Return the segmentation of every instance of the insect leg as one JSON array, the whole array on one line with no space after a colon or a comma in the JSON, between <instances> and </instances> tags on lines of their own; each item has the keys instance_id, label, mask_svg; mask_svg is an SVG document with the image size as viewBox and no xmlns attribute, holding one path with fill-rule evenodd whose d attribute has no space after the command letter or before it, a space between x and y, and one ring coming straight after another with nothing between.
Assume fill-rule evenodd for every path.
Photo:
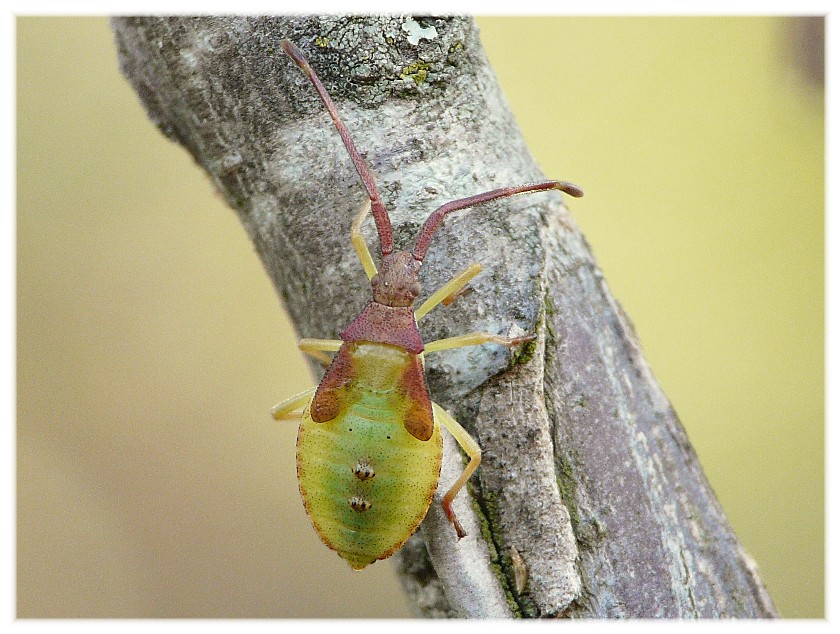
<instances>
[{"instance_id":1,"label":"insect leg","mask_svg":"<svg viewBox=\"0 0 840 634\"><path fill-rule=\"evenodd\" d=\"M433 403L434 414L437 419L452 435L469 457L469 463L455 483L443 497L442 505L447 517L453 524L459 540L465 536L465 532L458 521L451 507L452 502L455 496L466 483L481 462L481 450L478 444L460 424L441 407L437 403Z\"/></svg>"},{"instance_id":2,"label":"insect leg","mask_svg":"<svg viewBox=\"0 0 840 634\"><path fill-rule=\"evenodd\" d=\"M311 399L317 388L311 388L307 390L289 398L281 402L272 408L272 415L275 420L291 420L300 419L302 412L295 411L305 406Z\"/></svg>"},{"instance_id":3,"label":"insect leg","mask_svg":"<svg viewBox=\"0 0 840 634\"><path fill-rule=\"evenodd\" d=\"M521 337L509 338L487 333L475 332L473 333L442 339L425 344L424 354L450 349L484 344L487 343L493 343L512 348L535 339L536 335L532 334Z\"/></svg>"},{"instance_id":4,"label":"insect leg","mask_svg":"<svg viewBox=\"0 0 840 634\"><path fill-rule=\"evenodd\" d=\"M456 295L483 269L479 263L473 263L430 296L415 312L415 319L418 321L440 303L448 304L455 299Z\"/></svg>"},{"instance_id":5,"label":"insect leg","mask_svg":"<svg viewBox=\"0 0 840 634\"><path fill-rule=\"evenodd\" d=\"M371 209L371 200L368 198L355 218L351 230L351 241L369 280L377 273L377 269L367 246L361 233L361 226L364 220Z\"/></svg>"},{"instance_id":6,"label":"insect leg","mask_svg":"<svg viewBox=\"0 0 840 634\"><path fill-rule=\"evenodd\" d=\"M298 342L298 348L303 352L325 365L329 365L332 359L323 352L334 352L338 350L344 342L340 340L303 339Z\"/></svg>"}]
</instances>

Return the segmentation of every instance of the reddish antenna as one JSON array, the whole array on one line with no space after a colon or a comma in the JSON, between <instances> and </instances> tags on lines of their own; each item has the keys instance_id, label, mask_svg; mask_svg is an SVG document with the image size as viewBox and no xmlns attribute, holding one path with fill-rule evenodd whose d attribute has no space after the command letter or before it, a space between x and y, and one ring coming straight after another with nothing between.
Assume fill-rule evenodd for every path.
<instances>
[{"instance_id":1,"label":"reddish antenna","mask_svg":"<svg viewBox=\"0 0 840 634\"><path fill-rule=\"evenodd\" d=\"M548 181L541 183L535 183L493 190L447 203L437 209L428 217L421 230L413 251L413 256L415 260L422 262L432 239L434 233L441 223L446 215L450 213L494 200L520 194L555 189L562 191L574 197L583 197L583 191L575 185L562 181Z\"/></svg>"},{"instance_id":2,"label":"reddish antenna","mask_svg":"<svg viewBox=\"0 0 840 634\"><path fill-rule=\"evenodd\" d=\"M311 81L328 111L362 181L371 201L371 208L379 237L382 256L386 256L393 251L393 234L390 219L380 197L371 173L358 152L329 95L318 77L298 47L286 38L280 44L285 53L289 56Z\"/></svg>"}]
</instances>

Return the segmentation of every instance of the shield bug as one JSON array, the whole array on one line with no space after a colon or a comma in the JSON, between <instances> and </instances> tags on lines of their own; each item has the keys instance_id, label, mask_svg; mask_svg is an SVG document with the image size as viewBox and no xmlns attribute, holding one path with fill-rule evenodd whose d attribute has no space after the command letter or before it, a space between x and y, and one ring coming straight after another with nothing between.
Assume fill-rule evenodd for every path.
<instances>
[{"instance_id":1,"label":"shield bug","mask_svg":"<svg viewBox=\"0 0 840 634\"><path fill-rule=\"evenodd\" d=\"M300 50L286 39L281 47L313 84L330 115L369 196L352 225L351 240L372 287L372 298L361 312L340 334L340 340L302 339L298 348L330 365L318 386L285 400L271 410L276 420L300 420L297 442L297 473L304 506L319 537L357 570L393 554L415 532L431 504L438 484L442 454L441 424L446 427L470 458L467 466L442 499L442 506L460 540L465 534L452 509L452 501L481 462L480 447L452 416L431 400L424 374L424 355L448 349L492 343L513 347L535 339L535 335L509 338L480 331L423 344L416 322L440 303L450 303L482 269L474 263L434 293L415 310L414 303L420 292L419 271L434 234L448 213L518 194L557 189L579 198L582 190L567 182L551 181L493 190L446 203L431 214L422 227L412 251L394 251L392 226L372 175L359 154L328 93ZM381 262L378 270L361 234L362 221L372 212L380 244Z\"/></svg>"}]
</instances>

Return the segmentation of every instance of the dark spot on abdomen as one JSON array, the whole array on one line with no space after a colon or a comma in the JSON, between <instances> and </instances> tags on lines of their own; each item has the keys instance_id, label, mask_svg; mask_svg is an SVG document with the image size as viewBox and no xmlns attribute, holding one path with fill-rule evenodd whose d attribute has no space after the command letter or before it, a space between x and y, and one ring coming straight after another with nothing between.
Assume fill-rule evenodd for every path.
<instances>
[{"instance_id":1,"label":"dark spot on abdomen","mask_svg":"<svg viewBox=\"0 0 840 634\"><path fill-rule=\"evenodd\" d=\"M375 471L367 462L361 461L354 467L353 472L356 478L360 480L369 480L375 476Z\"/></svg>"},{"instance_id":2,"label":"dark spot on abdomen","mask_svg":"<svg viewBox=\"0 0 840 634\"><path fill-rule=\"evenodd\" d=\"M369 501L358 496L352 496L348 501L352 509L358 512L362 512L366 511L370 509L372 505Z\"/></svg>"}]
</instances>

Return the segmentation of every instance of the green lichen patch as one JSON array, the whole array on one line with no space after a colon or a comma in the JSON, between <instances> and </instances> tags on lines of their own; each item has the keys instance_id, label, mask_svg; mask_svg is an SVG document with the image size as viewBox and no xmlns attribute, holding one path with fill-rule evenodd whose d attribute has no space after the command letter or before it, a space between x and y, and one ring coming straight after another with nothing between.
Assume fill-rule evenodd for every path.
<instances>
[{"instance_id":1,"label":"green lichen patch","mask_svg":"<svg viewBox=\"0 0 840 634\"><path fill-rule=\"evenodd\" d=\"M546 292L544 301L545 311L546 316L553 316L556 312L556 308L553 301L548 292Z\"/></svg>"},{"instance_id":2,"label":"green lichen patch","mask_svg":"<svg viewBox=\"0 0 840 634\"><path fill-rule=\"evenodd\" d=\"M535 340L526 343L513 349L512 354L512 365L529 363L535 354L537 349L537 341ZM545 320L545 313L540 313L539 317L534 326L533 332L538 333Z\"/></svg>"},{"instance_id":3,"label":"green lichen patch","mask_svg":"<svg viewBox=\"0 0 840 634\"><path fill-rule=\"evenodd\" d=\"M417 60L402 69L400 76L401 79L406 79L411 78L417 85L421 84L427 80L429 74L430 64L421 60Z\"/></svg>"},{"instance_id":4,"label":"green lichen patch","mask_svg":"<svg viewBox=\"0 0 840 634\"><path fill-rule=\"evenodd\" d=\"M577 506L576 499L577 482L572 464L568 459L558 458L559 470L556 480L563 502L569 513L573 532L580 551L593 551L607 536L606 527L598 517L583 518Z\"/></svg>"},{"instance_id":5,"label":"green lichen patch","mask_svg":"<svg viewBox=\"0 0 840 634\"><path fill-rule=\"evenodd\" d=\"M514 586L515 573L514 566L509 550L502 548L494 539L491 524L498 526L500 522L497 499L494 494L481 492L479 486L469 483L472 504L480 523L482 537L488 548L491 569L498 580L505 594L506 601L513 615L519 618L535 618L540 615L536 606L526 593L521 595L516 592Z\"/></svg>"},{"instance_id":6,"label":"green lichen patch","mask_svg":"<svg viewBox=\"0 0 840 634\"><path fill-rule=\"evenodd\" d=\"M498 579L504 593L509 608L515 617L523 616L520 608L513 594L510 583L510 579L505 573L499 552L496 546L490 526L491 521L498 522L498 511L495 496L491 494L483 495L474 483L468 482L471 503L479 521L482 538L487 546L490 559L490 566L494 576Z\"/></svg>"},{"instance_id":7,"label":"green lichen patch","mask_svg":"<svg viewBox=\"0 0 840 634\"><path fill-rule=\"evenodd\" d=\"M577 537L580 518L576 504L575 497L577 484L572 466L567 460L560 458L558 459L560 471L557 476L557 484L564 504L569 512L573 531Z\"/></svg>"},{"instance_id":8,"label":"green lichen patch","mask_svg":"<svg viewBox=\"0 0 840 634\"><path fill-rule=\"evenodd\" d=\"M530 341L520 346L516 349L514 349L512 356L512 364L524 364L529 362L533 357L536 352L537 346L537 341Z\"/></svg>"},{"instance_id":9,"label":"green lichen patch","mask_svg":"<svg viewBox=\"0 0 840 634\"><path fill-rule=\"evenodd\" d=\"M448 47L446 62L450 64L454 64L457 58L460 57L464 49L464 44L460 40L458 41Z\"/></svg>"}]
</instances>

